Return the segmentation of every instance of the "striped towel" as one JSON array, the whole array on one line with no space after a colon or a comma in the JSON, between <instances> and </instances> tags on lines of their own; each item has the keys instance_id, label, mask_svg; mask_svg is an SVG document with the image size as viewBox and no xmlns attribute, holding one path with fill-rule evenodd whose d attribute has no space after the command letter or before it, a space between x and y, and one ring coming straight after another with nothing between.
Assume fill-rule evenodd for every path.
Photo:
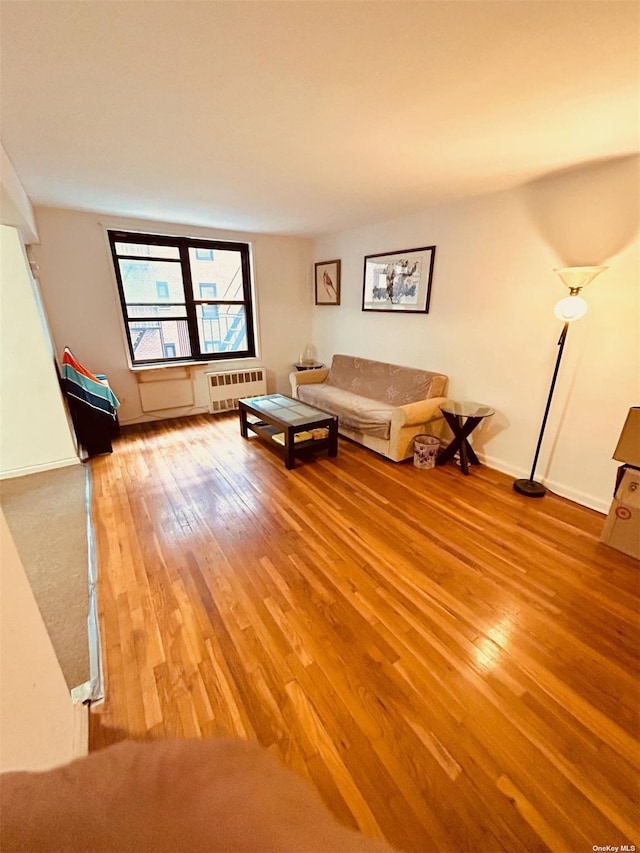
<instances>
[{"instance_id":1,"label":"striped towel","mask_svg":"<svg viewBox=\"0 0 640 853\"><path fill-rule=\"evenodd\" d=\"M117 398L107 384L89 371L75 359L69 348L65 348L62 360L62 383L63 389L67 395L76 399L92 408L110 415L115 419L116 411L120 404Z\"/></svg>"}]
</instances>

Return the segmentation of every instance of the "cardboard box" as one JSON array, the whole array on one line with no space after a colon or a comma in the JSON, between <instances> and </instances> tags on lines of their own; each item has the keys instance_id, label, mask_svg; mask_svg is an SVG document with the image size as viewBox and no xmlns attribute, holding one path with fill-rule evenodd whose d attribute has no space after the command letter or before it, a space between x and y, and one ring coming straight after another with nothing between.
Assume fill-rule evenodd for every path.
<instances>
[{"instance_id":1,"label":"cardboard box","mask_svg":"<svg viewBox=\"0 0 640 853\"><path fill-rule=\"evenodd\" d=\"M640 407L632 407L629 411L617 445L613 455L613 459L635 467L640 468Z\"/></svg>"},{"instance_id":2,"label":"cardboard box","mask_svg":"<svg viewBox=\"0 0 640 853\"><path fill-rule=\"evenodd\" d=\"M640 471L633 468L626 468L608 514L601 536L601 542L630 556L640 560Z\"/></svg>"}]
</instances>

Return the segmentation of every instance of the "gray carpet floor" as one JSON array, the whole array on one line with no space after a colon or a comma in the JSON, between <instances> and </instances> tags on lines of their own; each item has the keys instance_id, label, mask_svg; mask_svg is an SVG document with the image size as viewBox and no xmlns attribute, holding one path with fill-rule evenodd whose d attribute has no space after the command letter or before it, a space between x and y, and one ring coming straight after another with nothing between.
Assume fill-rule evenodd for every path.
<instances>
[{"instance_id":1,"label":"gray carpet floor","mask_svg":"<svg viewBox=\"0 0 640 853\"><path fill-rule=\"evenodd\" d=\"M0 501L69 689L88 681L90 676L88 628L89 588L87 526L87 484L90 470L80 464L0 481Z\"/></svg>"}]
</instances>

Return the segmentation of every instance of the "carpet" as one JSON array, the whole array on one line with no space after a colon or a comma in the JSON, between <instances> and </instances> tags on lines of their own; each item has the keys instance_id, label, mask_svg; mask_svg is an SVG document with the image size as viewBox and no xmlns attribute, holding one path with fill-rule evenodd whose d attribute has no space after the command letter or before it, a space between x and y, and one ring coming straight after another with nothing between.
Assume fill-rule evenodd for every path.
<instances>
[{"instance_id":1,"label":"carpet","mask_svg":"<svg viewBox=\"0 0 640 853\"><path fill-rule=\"evenodd\" d=\"M0 501L30 584L69 689L89 681L90 675L88 630L89 596L89 556L87 532L88 513L87 504L89 469L79 464L0 481Z\"/></svg>"}]
</instances>

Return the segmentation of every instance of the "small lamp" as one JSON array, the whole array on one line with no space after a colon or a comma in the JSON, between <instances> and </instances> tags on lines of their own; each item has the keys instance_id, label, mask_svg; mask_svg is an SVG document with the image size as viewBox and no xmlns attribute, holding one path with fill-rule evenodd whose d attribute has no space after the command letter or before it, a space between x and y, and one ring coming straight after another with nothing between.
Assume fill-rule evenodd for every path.
<instances>
[{"instance_id":1,"label":"small lamp","mask_svg":"<svg viewBox=\"0 0 640 853\"><path fill-rule=\"evenodd\" d=\"M608 268L604 266L585 266L583 267L571 267L554 270L569 289L569 296L559 300L554 309L554 313L564 324L558 343L559 348L548 397L529 478L516 480L513 484L514 490L523 496L538 498L543 497L546 493L546 488L534 479L536 467L546 425L568 330L569 324L583 317L587 311L587 304L580 293L595 277Z\"/></svg>"},{"instance_id":2,"label":"small lamp","mask_svg":"<svg viewBox=\"0 0 640 853\"><path fill-rule=\"evenodd\" d=\"M299 359L299 363L303 365L312 365L317 363L317 352L314 344L308 343L300 355Z\"/></svg>"}]
</instances>

